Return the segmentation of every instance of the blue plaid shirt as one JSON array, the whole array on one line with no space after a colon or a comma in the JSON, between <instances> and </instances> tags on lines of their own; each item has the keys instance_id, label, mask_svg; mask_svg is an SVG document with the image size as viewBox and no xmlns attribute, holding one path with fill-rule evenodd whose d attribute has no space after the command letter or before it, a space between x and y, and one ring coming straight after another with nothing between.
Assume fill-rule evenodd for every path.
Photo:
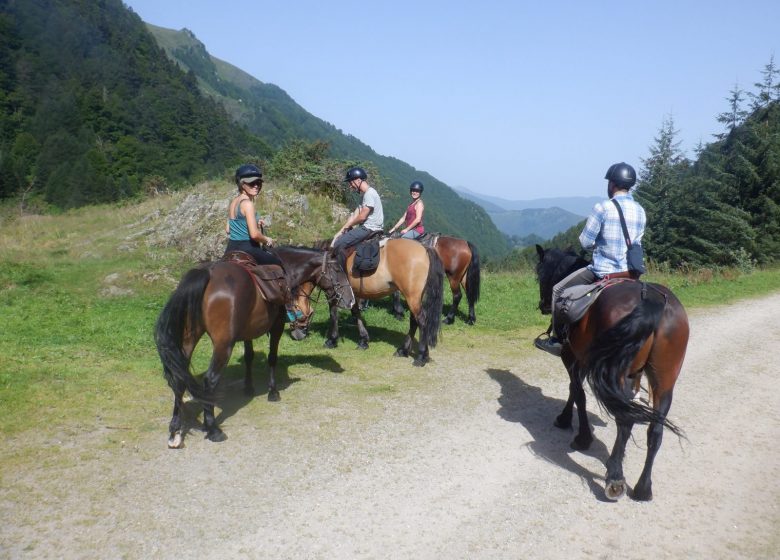
<instances>
[{"instance_id":1,"label":"blue plaid shirt","mask_svg":"<svg viewBox=\"0 0 780 560\"><path fill-rule=\"evenodd\" d=\"M609 199L596 204L593 209L579 238L582 247L587 250L593 250L592 264L588 266L597 276L602 277L607 274L628 271L626 253L627 249L618 213L613 203ZM620 194L613 197L620 205L626 222L630 240L632 244L640 244L646 224L646 217L644 209L636 202L630 194Z\"/></svg>"}]
</instances>

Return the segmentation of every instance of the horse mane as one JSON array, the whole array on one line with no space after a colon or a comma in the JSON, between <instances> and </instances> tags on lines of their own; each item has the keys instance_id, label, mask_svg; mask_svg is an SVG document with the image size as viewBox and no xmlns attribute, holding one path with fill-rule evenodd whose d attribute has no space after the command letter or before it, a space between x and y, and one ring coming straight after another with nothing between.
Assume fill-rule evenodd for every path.
<instances>
[{"instance_id":1,"label":"horse mane","mask_svg":"<svg viewBox=\"0 0 780 560\"><path fill-rule=\"evenodd\" d=\"M588 266L590 262L570 247L566 249L554 248L542 249L544 257L537 265L536 270L538 279L557 279L557 281L562 279L575 270ZM541 249L537 244L537 250Z\"/></svg>"}]
</instances>

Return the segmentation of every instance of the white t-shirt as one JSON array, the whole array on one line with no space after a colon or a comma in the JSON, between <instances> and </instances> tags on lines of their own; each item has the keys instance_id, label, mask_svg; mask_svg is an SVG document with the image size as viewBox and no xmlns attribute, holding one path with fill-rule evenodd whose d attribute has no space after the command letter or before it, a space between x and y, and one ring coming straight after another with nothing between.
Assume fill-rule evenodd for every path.
<instances>
[{"instance_id":1,"label":"white t-shirt","mask_svg":"<svg viewBox=\"0 0 780 560\"><path fill-rule=\"evenodd\" d=\"M372 209L367 219L363 222L363 226L372 231L378 231L383 229L383 222L384 220L382 202L377 192L373 187L369 186L362 198L361 208L364 207L369 207Z\"/></svg>"}]
</instances>

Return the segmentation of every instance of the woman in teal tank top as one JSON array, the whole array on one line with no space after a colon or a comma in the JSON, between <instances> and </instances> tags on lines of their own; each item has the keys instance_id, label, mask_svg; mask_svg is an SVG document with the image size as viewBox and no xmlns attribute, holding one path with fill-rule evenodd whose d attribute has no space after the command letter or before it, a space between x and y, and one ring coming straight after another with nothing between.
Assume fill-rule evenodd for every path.
<instances>
[{"instance_id":1,"label":"woman in teal tank top","mask_svg":"<svg viewBox=\"0 0 780 560\"><path fill-rule=\"evenodd\" d=\"M273 247L275 243L272 238L264 234L261 228L264 224L255 208L254 201L262 188L262 171L256 166L249 163L238 168L235 177L239 193L231 202L229 206L227 228L229 239L225 252L236 251L242 251L251 255L259 265L274 264L284 267L279 257L263 248L263 246ZM294 305L292 295L288 293L286 308L288 321L294 321L303 317L302 313Z\"/></svg>"}]
</instances>

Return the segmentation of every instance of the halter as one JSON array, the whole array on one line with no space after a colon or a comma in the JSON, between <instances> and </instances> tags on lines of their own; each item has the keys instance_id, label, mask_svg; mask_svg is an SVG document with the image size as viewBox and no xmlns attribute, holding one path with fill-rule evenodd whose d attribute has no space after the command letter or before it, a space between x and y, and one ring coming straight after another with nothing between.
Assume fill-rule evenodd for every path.
<instances>
[{"instance_id":1,"label":"halter","mask_svg":"<svg viewBox=\"0 0 780 560\"><path fill-rule=\"evenodd\" d=\"M335 302L336 306L344 299L341 294L341 290L346 286L340 283L337 277L334 278L332 273L328 270L327 266L329 262L329 254L326 250L323 254L322 262L320 268L320 272L315 282L315 286L319 287L322 293L322 289L319 285L322 278L326 275L334 289L334 295L330 298L326 292L326 298L329 304ZM314 288L310 294L305 294L308 299L312 301L311 293L312 295ZM348 281L346 287L351 288ZM331 259L330 262L335 262L335 259ZM318 297L316 302L320 301Z\"/></svg>"}]
</instances>

